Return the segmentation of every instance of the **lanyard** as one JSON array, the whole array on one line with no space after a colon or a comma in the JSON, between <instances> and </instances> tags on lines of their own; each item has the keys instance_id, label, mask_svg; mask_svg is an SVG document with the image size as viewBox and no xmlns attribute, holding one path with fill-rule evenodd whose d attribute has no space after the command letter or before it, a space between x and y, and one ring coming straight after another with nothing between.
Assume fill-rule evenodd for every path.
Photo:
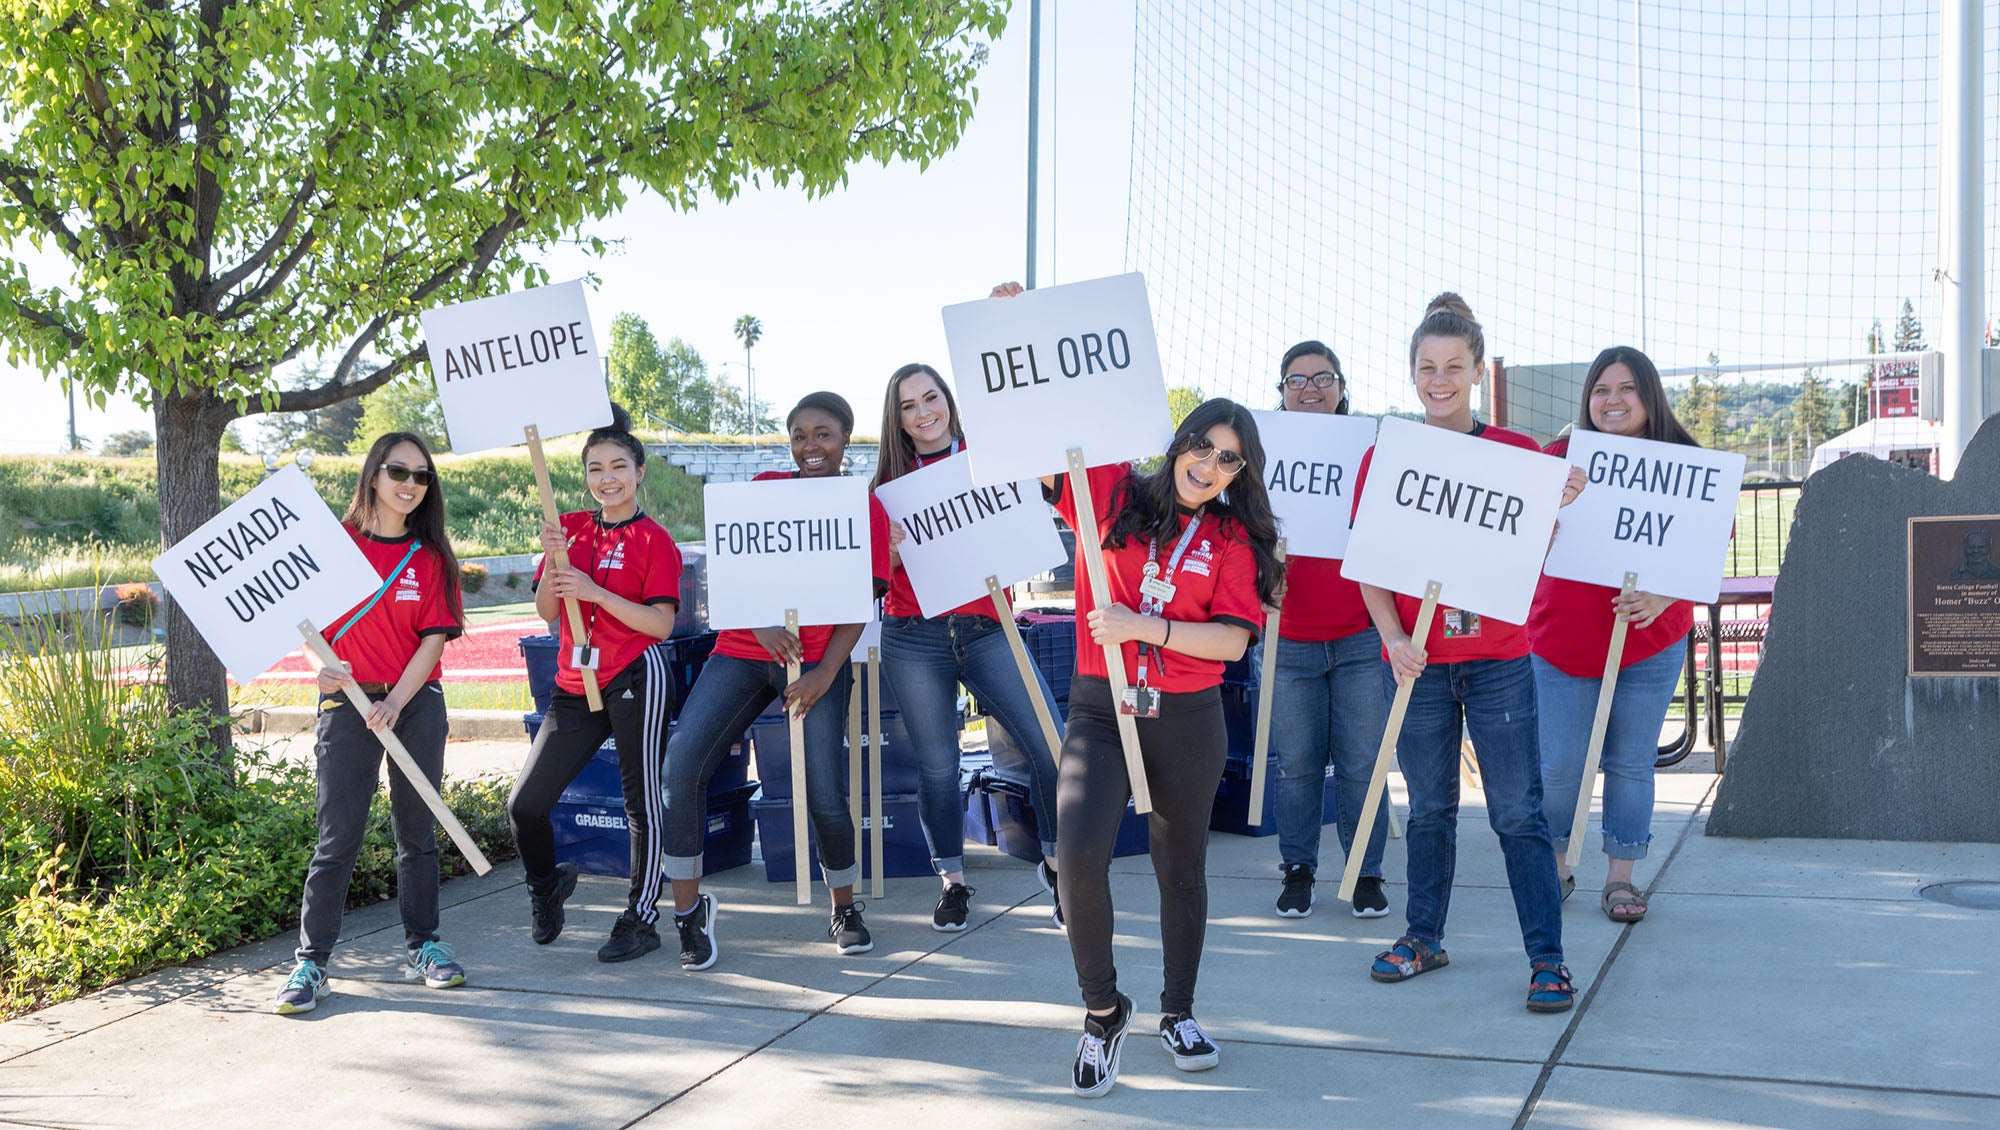
<instances>
[{"instance_id":1,"label":"lanyard","mask_svg":"<svg viewBox=\"0 0 2000 1130\"><path fill-rule=\"evenodd\" d=\"M1173 551L1163 574L1157 562L1159 548L1157 538L1150 537L1138 612L1146 616L1164 617L1165 606L1172 600L1172 583L1182 559L1203 523L1203 514L1198 510L1190 519ZM1160 670L1164 673L1164 651L1149 643L1141 643L1139 650L1136 683L1142 687L1146 686L1150 653L1157 651ZM1156 582L1169 591L1165 598L1143 590Z\"/></svg>"},{"instance_id":2,"label":"lanyard","mask_svg":"<svg viewBox=\"0 0 2000 1130\"><path fill-rule=\"evenodd\" d=\"M965 441L961 438L953 441L952 445L943 451L927 456L921 453L915 453L915 462L919 468L926 467L950 457L965 450Z\"/></svg>"},{"instance_id":3,"label":"lanyard","mask_svg":"<svg viewBox=\"0 0 2000 1130\"><path fill-rule=\"evenodd\" d=\"M421 545L420 539L413 541L403 557L384 579L382 585L361 609L353 614L329 642L336 643L368 613L395 582Z\"/></svg>"},{"instance_id":4,"label":"lanyard","mask_svg":"<svg viewBox=\"0 0 2000 1130\"><path fill-rule=\"evenodd\" d=\"M611 570L609 562L622 561L623 549L628 543L625 533L626 528L643 516L643 512L636 512L634 517L612 528L605 528L594 515L591 528L593 533L589 548L591 555L585 571L600 588L605 588ZM588 611L584 617L585 626L584 639L574 642L579 646L587 644L594 636L595 621L599 605L588 601ZM615 533L616 540L608 543L600 542L598 535Z\"/></svg>"}]
</instances>

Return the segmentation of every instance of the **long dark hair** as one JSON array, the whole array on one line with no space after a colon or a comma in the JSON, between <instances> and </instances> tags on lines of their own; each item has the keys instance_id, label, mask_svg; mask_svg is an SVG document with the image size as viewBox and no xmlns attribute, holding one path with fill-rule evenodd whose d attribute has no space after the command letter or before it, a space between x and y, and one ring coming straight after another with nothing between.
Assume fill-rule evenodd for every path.
<instances>
[{"instance_id":1,"label":"long dark hair","mask_svg":"<svg viewBox=\"0 0 2000 1130\"><path fill-rule=\"evenodd\" d=\"M918 375L929 375L947 403L949 432L954 440L962 440L964 435L954 395L935 369L925 363L909 363L898 368L889 379L886 392L880 435L877 471L871 484L871 489L900 477L917 468L915 444L902 427L900 409L902 383L909 378Z\"/></svg>"},{"instance_id":2,"label":"long dark hair","mask_svg":"<svg viewBox=\"0 0 2000 1130\"><path fill-rule=\"evenodd\" d=\"M1333 414L1350 414L1350 399L1343 369L1339 360L1330 347L1317 340L1308 340L1297 343L1283 354L1278 371L1279 376L1278 389L1280 393L1278 410L1285 411L1284 394L1287 371L1293 362L1303 356L1322 356L1326 358L1332 371L1341 384L1342 397Z\"/></svg>"},{"instance_id":3,"label":"long dark hair","mask_svg":"<svg viewBox=\"0 0 2000 1130\"><path fill-rule=\"evenodd\" d=\"M1135 537L1148 537L1168 545L1181 535L1174 469L1175 461L1195 440L1220 424L1236 431L1245 463L1220 496L1206 505L1223 520L1225 537L1232 522L1241 529L1257 561L1257 588L1265 604L1277 604L1276 595L1285 570L1276 557L1277 526L1263 481L1265 454L1251 411L1232 400L1216 397L1193 409L1178 427L1159 468L1144 477L1133 473L1116 486L1112 506L1116 515L1102 544L1105 549L1117 549Z\"/></svg>"},{"instance_id":4,"label":"long dark hair","mask_svg":"<svg viewBox=\"0 0 2000 1130\"><path fill-rule=\"evenodd\" d=\"M408 531L440 556L444 578L446 605L455 624L464 625L464 616L458 560L446 534L442 478L436 476L407 520ZM390 432L377 438L365 456L352 501L342 521L356 529L365 530L374 519L377 503L374 485L388 459L390 451L402 443L409 443L417 447L435 477L437 469L435 458L421 437L411 432Z\"/></svg>"},{"instance_id":5,"label":"long dark hair","mask_svg":"<svg viewBox=\"0 0 2000 1130\"><path fill-rule=\"evenodd\" d=\"M1592 363L1582 387L1581 402L1575 422L1575 430L1599 431L1590 418L1590 402L1593 389L1611 365L1622 363L1632 372L1639 397L1647 417L1644 439L1693 446L1701 446L1674 415L1656 366L1642 351L1630 346L1613 346L1602 351Z\"/></svg>"}]
</instances>

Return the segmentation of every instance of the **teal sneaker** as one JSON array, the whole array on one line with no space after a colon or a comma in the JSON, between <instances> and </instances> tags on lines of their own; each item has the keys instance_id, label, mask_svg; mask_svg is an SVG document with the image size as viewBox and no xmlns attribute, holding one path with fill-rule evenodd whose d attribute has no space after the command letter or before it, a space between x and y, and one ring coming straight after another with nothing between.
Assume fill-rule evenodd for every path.
<instances>
[{"instance_id":1,"label":"teal sneaker","mask_svg":"<svg viewBox=\"0 0 2000 1130\"><path fill-rule=\"evenodd\" d=\"M277 1014L286 1015L310 1012L328 992L326 972L323 967L313 961L300 959L277 996L275 1010Z\"/></svg>"},{"instance_id":2,"label":"teal sneaker","mask_svg":"<svg viewBox=\"0 0 2000 1130\"><path fill-rule=\"evenodd\" d=\"M428 987L442 989L462 985L465 981L465 971L456 961L452 948L441 942L426 942L419 948L408 951L403 974L406 981L423 981Z\"/></svg>"}]
</instances>

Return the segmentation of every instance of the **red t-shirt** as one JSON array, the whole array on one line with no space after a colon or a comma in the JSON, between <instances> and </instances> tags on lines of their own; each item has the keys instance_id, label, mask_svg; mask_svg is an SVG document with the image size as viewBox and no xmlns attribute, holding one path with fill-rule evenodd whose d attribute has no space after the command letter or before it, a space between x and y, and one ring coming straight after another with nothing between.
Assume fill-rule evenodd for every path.
<instances>
[{"instance_id":1,"label":"red t-shirt","mask_svg":"<svg viewBox=\"0 0 2000 1130\"><path fill-rule=\"evenodd\" d=\"M1358 583L1341 576L1341 560L1304 556L1295 556L1287 558L1286 593L1282 605L1280 632L1281 638L1304 642L1323 642L1345 638L1369 627L1371 623Z\"/></svg>"},{"instance_id":2,"label":"red t-shirt","mask_svg":"<svg viewBox=\"0 0 2000 1130\"><path fill-rule=\"evenodd\" d=\"M1544 575L1539 583L1527 627L1531 650L1566 674L1580 678L1601 678L1614 624L1612 604L1619 589ZM1692 628L1693 605L1686 601L1676 601L1647 628L1628 627L1620 668L1629 667L1680 643ZM1567 457L1568 438L1559 438L1543 449L1547 455Z\"/></svg>"},{"instance_id":3,"label":"red t-shirt","mask_svg":"<svg viewBox=\"0 0 2000 1130\"><path fill-rule=\"evenodd\" d=\"M332 647L338 658L352 665L354 678L359 682L394 684L400 680L423 637L439 634L449 639L461 636L464 627L452 618L447 602L442 557L431 546L421 545L400 574L367 612ZM348 531L379 577L386 579L409 550L414 534L395 539L379 539L349 526ZM321 635L331 642L362 605L328 625ZM425 677L433 681L441 678L441 661Z\"/></svg>"},{"instance_id":4,"label":"red t-shirt","mask_svg":"<svg viewBox=\"0 0 2000 1130\"><path fill-rule=\"evenodd\" d=\"M895 561L883 610L884 616L919 617L923 615L907 573L898 557ZM998 621L990 599L976 599L942 614L979 616ZM964 450L964 440L958 440L946 451L928 456L918 454L915 461L917 469L934 464Z\"/></svg>"},{"instance_id":5,"label":"red t-shirt","mask_svg":"<svg viewBox=\"0 0 2000 1130\"><path fill-rule=\"evenodd\" d=\"M589 575L594 582L613 594L640 604L679 606L683 558L674 540L662 526L642 513L621 523L602 524L595 512L582 511L563 514L559 524L567 537L570 566ZM579 602L588 642L598 649L597 670L600 684L610 680L662 638L637 631L595 603ZM575 643L567 614L559 615L560 640L557 688L577 695L585 692L581 673L574 668L572 651ZM537 567L536 582L542 577L542 566Z\"/></svg>"},{"instance_id":6,"label":"red t-shirt","mask_svg":"<svg viewBox=\"0 0 2000 1130\"><path fill-rule=\"evenodd\" d=\"M1522 658L1530 651L1525 627L1489 617L1482 617L1438 603L1428 639L1423 645L1429 663L1446 663L1479 660ZM1539 453L1540 447L1527 435L1480 423L1470 435ZM1394 595L1400 623L1406 633L1413 632L1423 600L1399 593ZM1355 505L1357 511L1372 460L1373 446L1364 455L1357 474Z\"/></svg>"},{"instance_id":7,"label":"red t-shirt","mask_svg":"<svg viewBox=\"0 0 2000 1130\"><path fill-rule=\"evenodd\" d=\"M1177 592L1162 613L1171 622L1219 622L1245 628L1255 637L1261 630L1264 609L1258 593L1255 554L1235 523L1205 513L1172 580ZM1057 479L1053 502L1059 514L1078 532L1081 559L1083 537L1103 538L1122 505L1131 467L1129 463L1091 467L1087 470L1096 520L1085 533L1066 476ZM1188 693L1220 684L1225 663L1187 655L1169 648L1163 660L1157 648L1149 651L1147 685L1168 693ZM1151 539L1133 537L1120 547L1103 551L1112 601L1137 610L1143 597L1139 589ZM1086 617L1099 603L1080 559L1076 580L1077 675L1106 677L1104 649L1092 641ZM1135 680L1140 644L1129 640L1121 648L1127 681ZM1164 575L1174 547L1170 544L1159 546L1157 560ZM1183 512L1179 527L1185 532L1188 516Z\"/></svg>"},{"instance_id":8,"label":"red t-shirt","mask_svg":"<svg viewBox=\"0 0 2000 1130\"><path fill-rule=\"evenodd\" d=\"M889 525L886 512L871 492L869 499L872 571L876 596L882 595L889 583ZM756 662L776 661L757 640L753 632L745 629L730 629L720 633L713 653ZM824 655L835 625L802 625L798 633L803 646L805 663L817 662ZM752 481L798 478L797 471L767 471L757 475Z\"/></svg>"}]
</instances>

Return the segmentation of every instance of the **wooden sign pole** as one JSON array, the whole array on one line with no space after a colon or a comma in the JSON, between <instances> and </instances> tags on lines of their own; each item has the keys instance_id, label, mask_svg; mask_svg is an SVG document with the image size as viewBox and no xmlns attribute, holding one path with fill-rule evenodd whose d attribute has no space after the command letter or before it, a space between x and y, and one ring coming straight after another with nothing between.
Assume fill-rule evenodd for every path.
<instances>
[{"instance_id":1,"label":"wooden sign pole","mask_svg":"<svg viewBox=\"0 0 2000 1130\"><path fill-rule=\"evenodd\" d=\"M538 428L534 425L527 425L524 430L545 521L559 528L560 522ZM580 646L588 645L586 628L578 601L567 596L562 601L573 644ZM580 673L584 686L588 706L591 712L601 711L603 706L597 672L592 669L581 669ZM567 552L559 551L546 554L546 565L553 567L569 567Z\"/></svg>"},{"instance_id":2,"label":"wooden sign pole","mask_svg":"<svg viewBox=\"0 0 2000 1130\"><path fill-rule=\"evenodd\" d=\"M1395 758L1397 743L1415 683L1411 681L1398 684L1358 821L1354 848L1348 854L1338 895L1342 901L1352 901L1364 857L1367 838L1371 834L1376 812L1385 795L1388 771ZM1439 581L1429 581L1411 638L1420 647L1426 647L1441 589Z\"/></svg>"},{"instance_id":3,"label":"wooden sign pole","mask_svg":"<svg viewBox=\"0 0 2000 1130\"><path fill-rule=\"evenodd\" d=\"M1108 607L1112 600L1086 464L1082 448L1070 448L1067 453L1069 485L1076 503L1079 524L1088 528L1077 531L1077 541L1085 561L1094 596L1100 607ZM1120 710L1127 688L1121 644L1108 644L1103 648L1114 713L1124 755L1136 813L1147 814L1152 807L1134 719Z\"/></svg>"},{"instance_id":4,"label":"wooden sign pole","mask_svg":"<svg viewBox=\"0 0 2000 1130\"><path fill-rule=\"evenodd\" d=\"M851 679L848 705L847 744L849 752L849 779L848 798L851 823L858 830L863 827L862 815L863 795L863 769L862 720L863 704L862 695L864 664L857 660L850 663Z\"/></svg>"},{"instance_id":5,"label":"wooden sign pole","mask_svg":"<svg viewBox=\"0 0 2000 1130\"><path fill-rule=\"evenodd\" d=\"M811 903L810 852L811 842L808 837L808 804L805 756L804 717L788 703L786 709L789 739L792 792L792 825L795 861L796 902L801 906ZM799 631L797 609L787 609L785 616L785 630L796 637ZM797 684L801 674L800 663L787 662L787 685Z\"/></svg>"},{"instance_id":6,"label":"wooden sign pole","mask_svg":"<svg viewBox=\"0 0 2000 1130\"><path fill-rule=\"evenodd\" d=\"M479 875L490 873L492 866L462 824L450 810L416 764L406 748L391 728L375 732L388 755ZM341 662L311 622L302 620L297 626L309 650L322 665L337 671L341 669ZM373 702L353 677L349 674L344 680L343 689L351 708L362 712L363 716L372 708Z\"/></svg>"},{"instance_id":7,"label":"wooden sign pole","mask_svg":"<svg viewBox=\"0 0 2000 1130\"><path fill-rule=\"evenodd\" d=\"M884 898L885 865L882 724L880 681L880 648L872 645L867 651L868 685L867 689L869 770L871 776L869 833L874 865L871 898Z\"/></svg>"},{"instance_id":8,"label":"wooden sign pole","mask_svg":"<svg viewBox=\"0 0 2000 1130\"><path fill-rule=\"evenodd\" d=\"M1275 607L1267 613L1262 640L1263 651L1254 732L1253 754L1247 820L1251 826L1260 826L1266 786L1272 707L1277 664L1281 609ZM1286 560L1286 539L1278 538L1276 546L1276 558L1282 566Z\"/></svg>"},{"instance_id":9,"label":"wooden sign pole","mask_svg":"<svg viewBox=\"0 0 2000 1130\"><path fill-rule=\"evenodd\" d=\"M1579 794L1566 849L1566 865L1573 869L1579 865L1585 835L1611 709L1620 672L1628 625L1623 616L1617 616L1614 621L1585 760L1579 784ZM1637 574L1629 571L1624 574L1621 596L1628 597L1635 591Z\"/></svg>"},{"instance_id":10,"label":"wooden sign pole","mask_svg":"<svg viewBox=\"0 0 2000 1130\"><path fill-rule=\"evenodd\" d=\"M1025 645L1014 619L1014 612L1005 589L994 575L986 578L990 598L1007 638L1019 672L1052 757L1059 763L1061 754L1061 737L1046 700L1038 691L1039 681L1025 649Z\"/></svg>"}]
</instances>

